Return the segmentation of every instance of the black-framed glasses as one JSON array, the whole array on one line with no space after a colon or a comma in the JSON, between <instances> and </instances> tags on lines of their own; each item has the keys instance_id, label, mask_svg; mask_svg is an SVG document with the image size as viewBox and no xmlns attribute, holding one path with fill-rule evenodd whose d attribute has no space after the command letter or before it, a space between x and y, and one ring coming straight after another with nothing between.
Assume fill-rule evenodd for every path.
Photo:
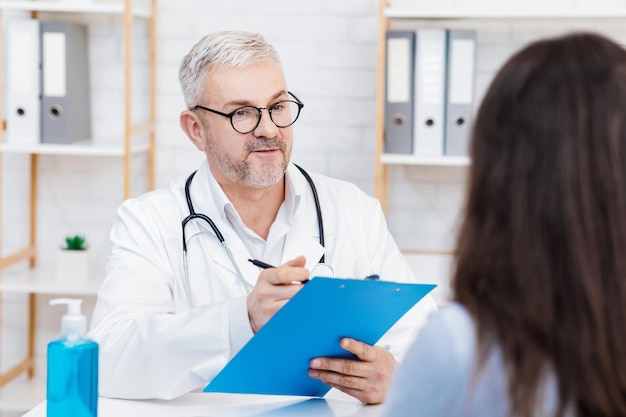
<instances>
[{"instance_id":1,"label":"black-framed glasses","mask_svg":"<svg viewBox=\"0 0 626 417\"><path fill-rule=\"evenodd\" d=\"M235 131L242 134L246 134L255 130L260 123L262 115L262 110L266 109L272 122L279 128L285 128L292 125L298 119L300 112L304 105L293 93L289 92L287 93L296 100L281 100L267 107L243 106L236 109L230 113L225 113L199 105L197 105L191 110L195 110L199 108L230 119L231 124Z\"/></svg>"}]
</instances>

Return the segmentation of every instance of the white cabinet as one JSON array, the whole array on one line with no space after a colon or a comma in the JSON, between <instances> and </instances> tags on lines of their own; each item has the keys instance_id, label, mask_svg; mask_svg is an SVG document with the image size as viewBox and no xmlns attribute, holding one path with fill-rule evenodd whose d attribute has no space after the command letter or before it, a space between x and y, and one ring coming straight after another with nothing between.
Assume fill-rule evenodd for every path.
<instances>
[{"instance_id":1,"label":"white cabinet","mask_svg":"<svg viewBox=\"0 0 626 417\"><path fill-rule=\"evenodd\" d=\"M0 410L23 411L33 406L45 398L45 381L41 379L45 372L40 369L35 370L35 347L37 294L94 297L104 272L88 278L85 283L62 283L55 279L54 268L38 268L37 258L38 217L40 185L38 171L41 158L62 156L66 158L104 158L107 162L114 158L120 167L119 202L131 195L132 176L137 175L137 169L131 165L134 157L139 155L146 159L145 172L141 173L149 190L154 187L155 120L156 110L156 0L147 0L138 6L130 0L111 1L83 0L0 1L0 24L16 14L28 14L30 18L57 20L66 19L92 25L95 19L109 19L114 30L122 40L120 47L123 62L115 76L123 90L114 110L119 110L115 119L107 121L107 126L120 133L108 141L91 141L66 145L39 144L23 146L5 143L6 119L3 106L4 93L0 86L0 196L3 191L2 184L18 177L30 176L28 184L29 230L23 233L29 236L26 247L0 257L0 294L22 294L28 301L28 348L23 360L0 375ZM25 154L30 168L24 173L13 173L2 178L3 156ZM137 72L141 74L140 81L145 84L142 92L146 98L145 117L138 121L133 101L139 89L135 85ZM10 395L2 395L2 388L17 378L22 380L25 373L31 377L21 390L14 390L12 383ZM133 55L133 47L138 45L145 50L146 61L138 64ZM11 219L4 218L0 207L0 245L2 241L2 229ZM5 67L0 48L0 78L4 87ZM101 92L91 91L92 102L99 100ZM97 131L103 126L93 126L95 136L102 132ZM143 39L138 42L138 35L133 30L137 28ZM3 346L12 341L0 338ZM0 33L4 34L5 27L0 27Z\"/></svg>"}]
</instances>

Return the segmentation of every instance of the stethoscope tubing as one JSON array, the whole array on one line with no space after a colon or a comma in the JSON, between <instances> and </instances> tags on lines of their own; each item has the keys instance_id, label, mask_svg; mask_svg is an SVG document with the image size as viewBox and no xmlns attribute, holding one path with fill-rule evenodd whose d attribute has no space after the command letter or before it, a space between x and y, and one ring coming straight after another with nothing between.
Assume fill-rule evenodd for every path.
<instances>
[{"instance_id":1,"label":"stethoscope tubing","mask_svg":"<svg viewBox=\"0 0 626 417\"><path fill-rule=\"evenodd\" d=\"M185 231L185 227L191 220L198 219L204 221L209 225L225 251L247 293L250 291L250 284L247 283L236 262L229 248L223 235L210 217L204 214L196 212L193 205L190 194L190 189L191 183L197 171L190 174L185 183L184 191L189 213L182 221L182 238L183 260L183 266L185 274L185 290L190 308L193 308L188 270L187 255L188 252ZM316 187L310 175L302 168L296 164L294 164L306 179L311 189L315 204L318 223L319 238L319 242L322 247L325 247L324 230L321 208ZM319 264L324 264L325 254L319 259Z\"/></svg>"}]
</instances>

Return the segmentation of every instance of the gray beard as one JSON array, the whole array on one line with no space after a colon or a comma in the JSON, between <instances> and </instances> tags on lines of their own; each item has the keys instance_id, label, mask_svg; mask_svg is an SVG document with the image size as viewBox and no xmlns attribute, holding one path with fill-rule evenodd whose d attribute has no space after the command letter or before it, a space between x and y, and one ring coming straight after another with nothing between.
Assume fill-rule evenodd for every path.
<instances>
[{"instance_id":1,"label":"gray beard","mask_svg":"<svg viewBox=\"0 0 626 417\"><path fill-rule=\"evenodd\" d=\"M215 145L213 141L208 141L207 148L207 157L231 182L243 184L250 187L259 188L265 188L277 184L283 177L285 173L289 162L290 156L285 143L278 139L255 138L246 145L246 153L261 149L276 148L280 149L283 155L283 159L278 166L271 164L262 165L259 169L253 171L250 162L246 160L237 160L227 156Z\"/></svg>"}]
</instances>

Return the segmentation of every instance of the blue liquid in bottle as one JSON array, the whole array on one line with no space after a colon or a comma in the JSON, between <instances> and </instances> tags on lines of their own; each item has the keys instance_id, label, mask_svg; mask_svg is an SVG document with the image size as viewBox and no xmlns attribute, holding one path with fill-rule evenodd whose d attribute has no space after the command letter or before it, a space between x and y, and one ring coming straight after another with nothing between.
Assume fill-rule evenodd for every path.
<instances>
[{"instance_id":1,"label":"blue liquid in bottle","mask_svg":"<svg viewBox=\"0 0 626 417\"><path fill-rule=\"evenodd\" d=\"M63 317L62 327L63 337L48 343L47 370L47 417L97 417L98 393L98 344L84 336L85 331L84 316L80 315L80 304L78 304L78 315L74 307L74 314L70 314ZM73 300L51 300L51 304L65 303ZM71 304L66 303L70 306L70 313L73 309Z\"/></svg>"}]
</instances>

